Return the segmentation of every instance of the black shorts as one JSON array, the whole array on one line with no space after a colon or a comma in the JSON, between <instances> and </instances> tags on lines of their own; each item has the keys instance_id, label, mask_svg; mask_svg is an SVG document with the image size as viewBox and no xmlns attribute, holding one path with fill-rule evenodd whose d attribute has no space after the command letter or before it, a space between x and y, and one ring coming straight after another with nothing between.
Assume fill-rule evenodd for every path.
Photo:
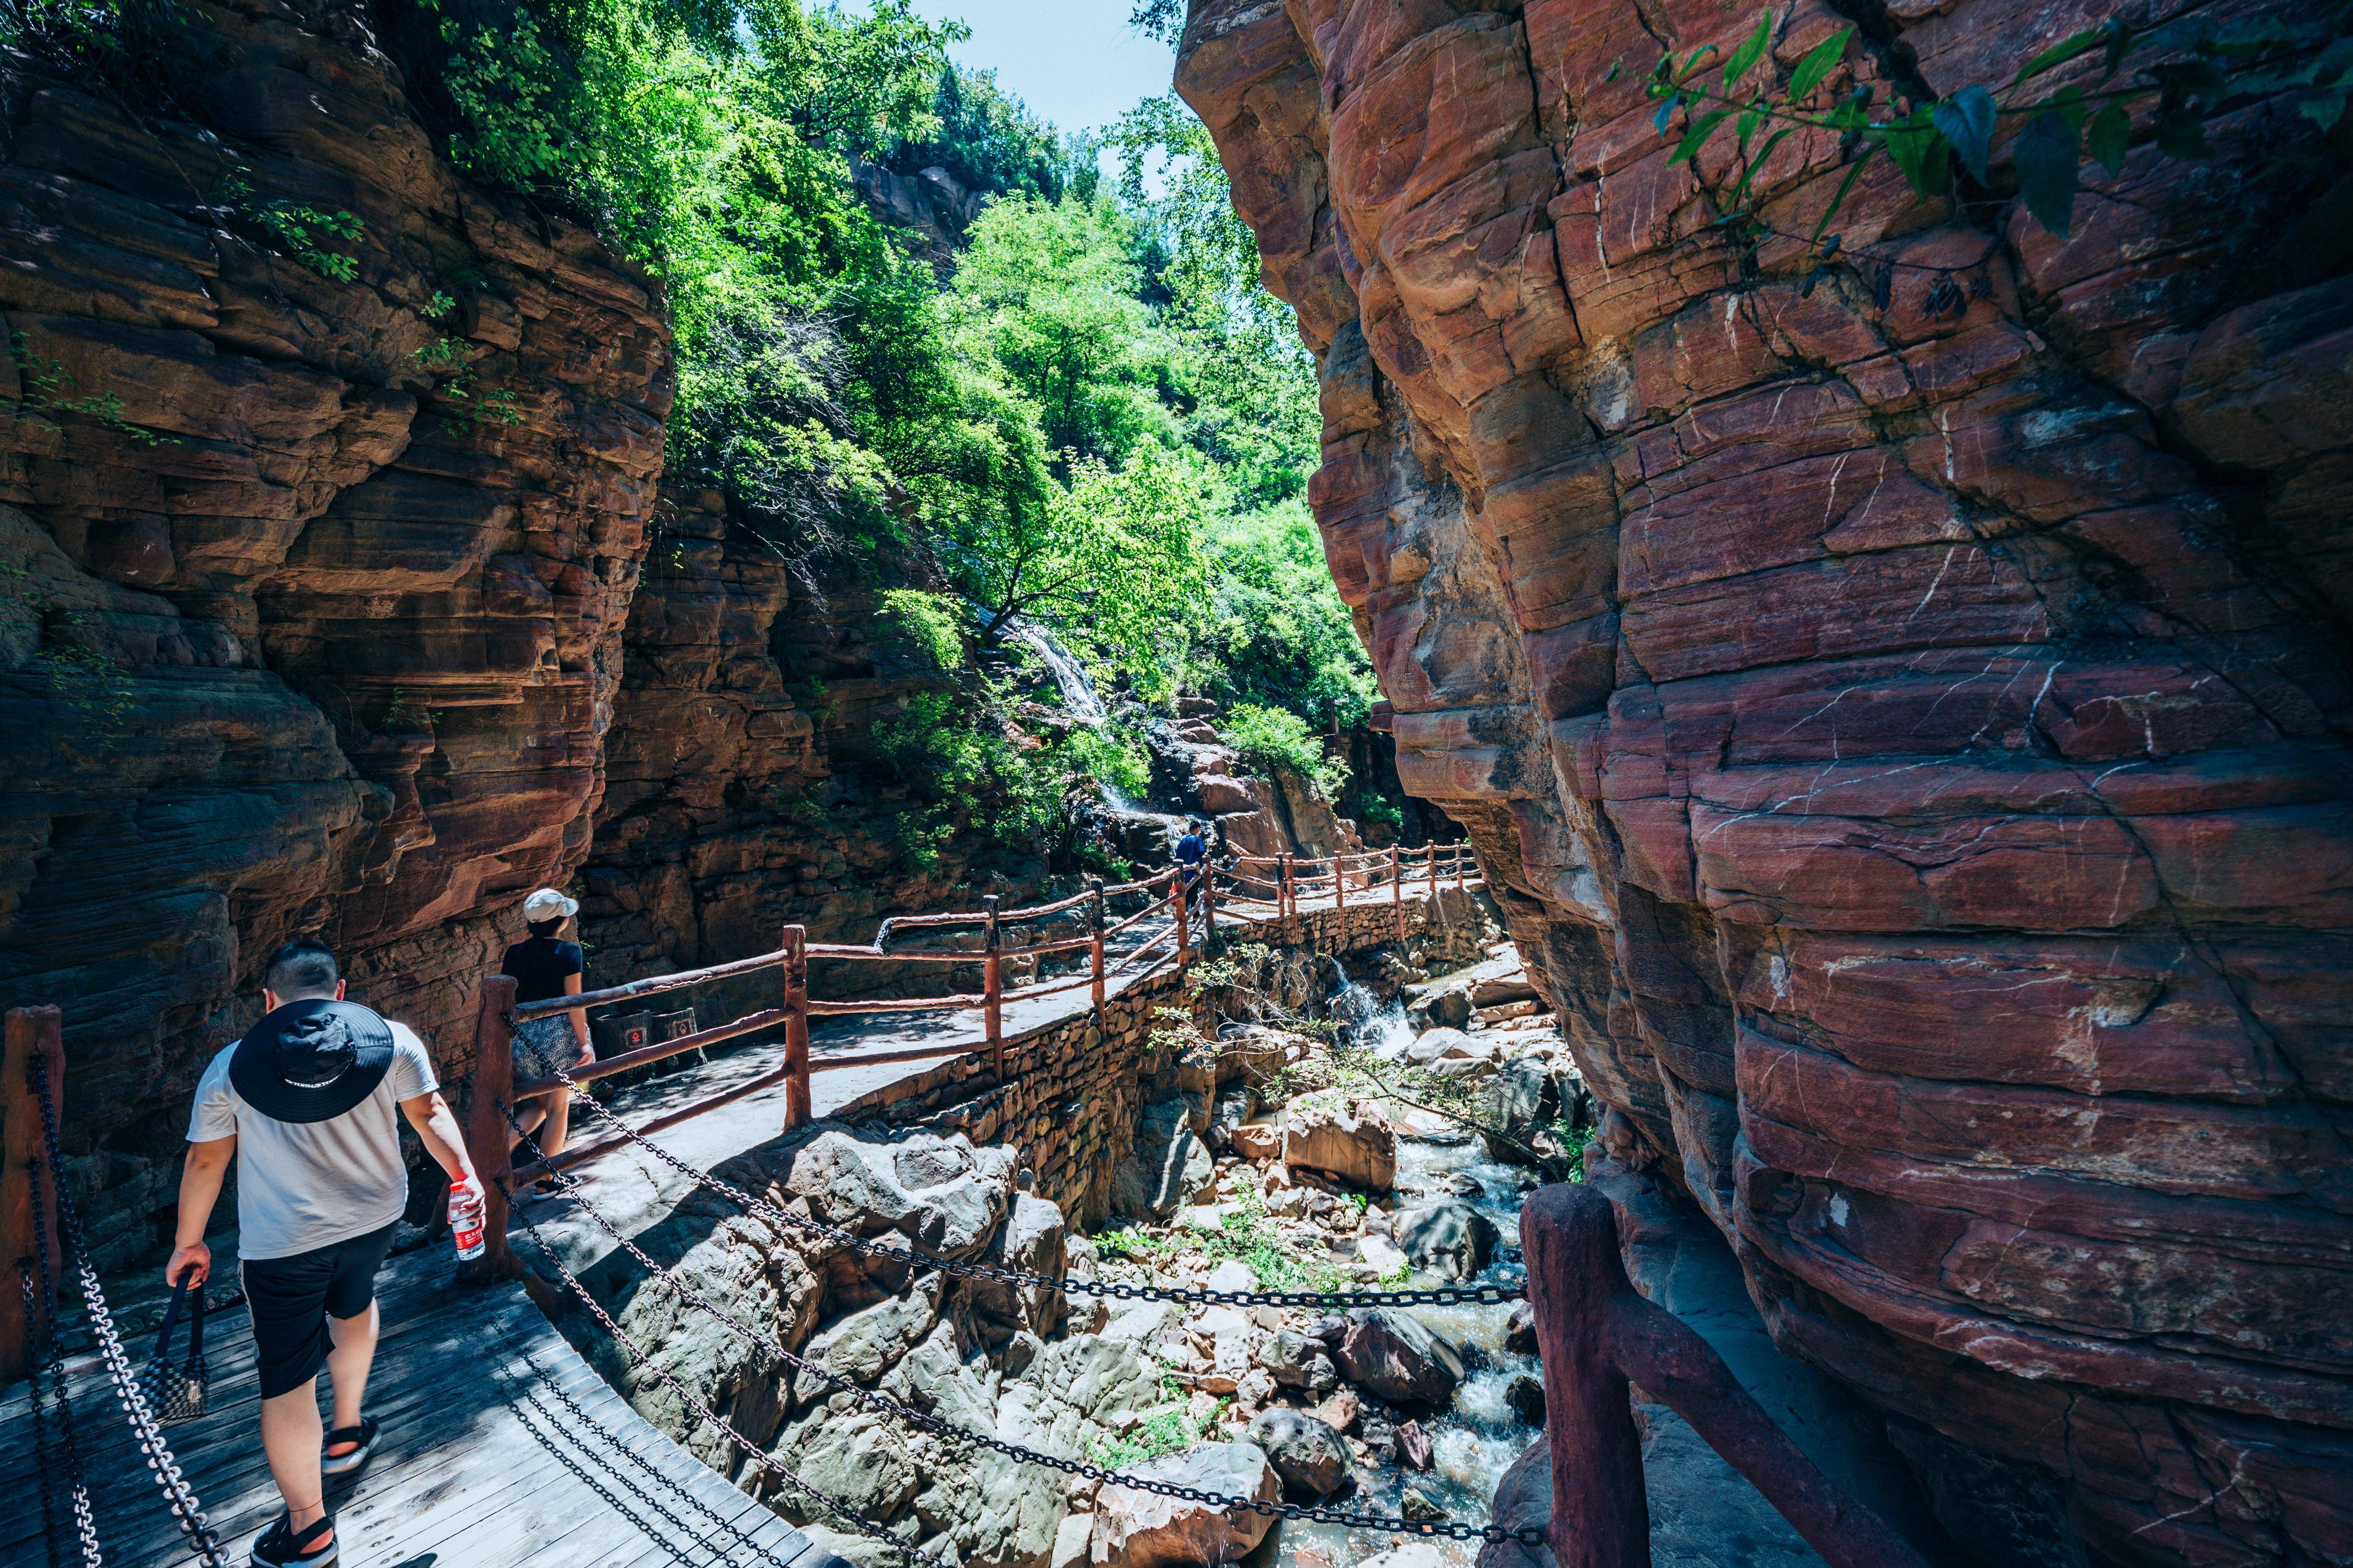
<instances>
[{"instance_id":1,"label":"black shorts","mask_svg":"<svg viewBox=\"0 0 2353 1568\"><path fill-rule=\"evenodd\" d=\"M380 1229L314 1250L280 1258L244 1261L240 1269L255 1340L261 1397L266 1399L298 1390L317 1376L332 1346L327 1319L353 1319L365 1313L375 1296L375 1280L397 1227L397 1221Z\"/></svg>"}]
</instances>

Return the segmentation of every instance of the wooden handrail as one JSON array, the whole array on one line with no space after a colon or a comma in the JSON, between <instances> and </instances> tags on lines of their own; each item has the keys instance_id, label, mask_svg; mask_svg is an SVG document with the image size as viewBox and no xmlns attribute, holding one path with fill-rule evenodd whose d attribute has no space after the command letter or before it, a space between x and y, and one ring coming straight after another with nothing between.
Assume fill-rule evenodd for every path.
<instances>
[{"instance_id":1,"label":"wooden handrail","mask_svg":"<svg viewBox=\"0 0 2353 1568\"><path fill-rule=\"evenodd\" d=\"M759 1010L723 1024L608 1057L569 1072L575 1084L592 1082L747 1035L787 1024L790 1014L786 1006ZM522 1099L563 1089L562 1079L547 1077L512 1086L511 1102L519 1103Z\"/></svg>"},{"instance_id":2,"label":"wooden handrail","mask_svg":"<svg viewBox=\"0 0 2353 1568\"><path fill-rule=\"evenodd\" d=\"M58 1247L56 1212L56 1172L38 1184L39 1202L35 1201L35 1165L47 1171L47 1140L37 1085L45 1079L56 1114L63 1117L63 1056L60 1010L55 1005L10 1008L5 1016L5 1050L0 1050L0 1265L14 1275L17 1259L37 1256L48 1258L50 1279L62 1282L66 1269ZM16 1279L0 1279L0 1384L28 1375L31 1370L32 1328L25 1310L26 1296Z\"/></svg>"},{"instance_id":3,"label":"wooden handrail","mask_svg":"<svg viewBox=\"0 0 2353 1568\"><path fill-rule=\"evenodd\" d=\"M881 942L893 924L935 926L965 922L963 916L913 917L881 923L874 944L810 943L804 927L787 925L776 952L522 1006L512 1005L513 981L496 975L486 984L477 1018L475 1099L467 1141L487 1184L492 1242L480 1268L494 1272L520 1268L506 1243L507 1207L500 1182L527 1181L586 1163L628 1142L625 1137L579 1144L513 1171L507 1128L497 1106L565 1089L560 1078L512 1082L511 1023L782 967L785 972L780 1005L754 1011L726 1023L592 1063L568 1075L574 1085L586 1084L740 1037L782 1026L785 1056L774 1070L662 1114L636 1130L644 1136L782 1083L786 1086L785 1131L808 1125L813 1117L812 1075L841 1068L965 1056L976 1049L970 1040L897 1050L822 1057L812 1054L807 1023L811 1017L979 1010L984 1014L983 1048L998 1082L1007 1079L1004 1004L1087 987L1100 1024L1111 979L1137 985L1172 965L1187 966L1194 953L1195 897L1204 947L1215 938L1219 866L1206 864L1189 898L1178 867L1113 889L1092 879L1087 893L1035 910L1001 912L993 895L984 900L982 947L970 952L891 952ZM940 996L879 999L813 999L807 994L807 963L815 960L977 964L984 970L984 990ZM1007 921L1076 909L1085 905L1086 934L1008 949L1001 940ZM1002 982L1005 959L1085 950L1090 953L1083 972L1008 990ZM1165 910L1173 910L1172 926L1113 963L1107 962L1105 941ZM1276 857L1283 879L1274 887L1277 916L1300 914L1295 856ZM1115 924L1107 923L1106 899L1165 888L1168 891ZM1331 879L1345 909L1347 874L1333 857ZM1392 903L1401 900L1397 851L1387 851L1392 869Z\"/></svg>"},{"instance_id":4,"label":"wooden handrail","mask_svg":"<svg viewBox=\"0 0 2353 1568\"><path fill-rule=\"evenodd\" d=\"M660 975L583 994L568 994L513 1006L511 1014L516 1023L532 1021L573 1010L602 1005L673 991L758 972L786 963L786 953L780 950L740 960Z\"/></svg>"},{"instance_id":5,"label":"wooden handrail","mask_svg":"<svg viewBox=\"0 0 2353 1568\"><path fill-rule=\"evenodd\" d=\"M1926 1560L1872 1510L1837 1489L1784 1434L1704 1339L1678 1318L1640 1295L1624 1271L1611 1204L1591 1186L1564 1183L1541 1188L1525 1204L1521 1221L1529 1294L1544 1372L1545 1425L1553 1489L1549 1536L1558 1568L1648 1568L1651 1531L1640 1436L1631 1412L1630 1381L1678 1413L1787 1520L1831 1568L1927 1568Z\"/></svg>"}]
</instances>

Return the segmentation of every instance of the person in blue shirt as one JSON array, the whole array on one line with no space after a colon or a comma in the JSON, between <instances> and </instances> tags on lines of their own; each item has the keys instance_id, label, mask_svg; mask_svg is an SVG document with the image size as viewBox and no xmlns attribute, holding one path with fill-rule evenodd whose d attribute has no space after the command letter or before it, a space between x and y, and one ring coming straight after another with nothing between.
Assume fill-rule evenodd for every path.
<instances>
[{"instance_id":1,"label":"person in blue shirt","mask_svg":"<svg viewBox=\"0 0 2353 1568\"><path fill-rule=\"evenodd\" d=\"M1176 841L1171 857L1181 868L1181 879L1186 890L1186 900L1188 908L1197 898L1199 880L1209 851L1204 830L1206 825L1196 819L1188 822L1186 832Z\"/></svg>"}]
</instances>

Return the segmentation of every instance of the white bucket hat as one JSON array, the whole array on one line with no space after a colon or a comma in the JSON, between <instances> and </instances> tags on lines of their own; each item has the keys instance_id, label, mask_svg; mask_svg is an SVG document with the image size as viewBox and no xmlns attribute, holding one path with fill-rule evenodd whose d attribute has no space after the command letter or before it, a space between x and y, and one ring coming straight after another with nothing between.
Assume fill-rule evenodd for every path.
<instances>
[{"instance_id":1,"label":"white bucket hat","mask_svg":"<svg viewBox=\"0 0 2353 1568\"><path fill-rule=\"evenodd\" d=\"M575 915L579 908L577 900L553 888L543 888L531 893L523 902L523 912L527 921L539 922Z\"/></svg>"}]
</instances>

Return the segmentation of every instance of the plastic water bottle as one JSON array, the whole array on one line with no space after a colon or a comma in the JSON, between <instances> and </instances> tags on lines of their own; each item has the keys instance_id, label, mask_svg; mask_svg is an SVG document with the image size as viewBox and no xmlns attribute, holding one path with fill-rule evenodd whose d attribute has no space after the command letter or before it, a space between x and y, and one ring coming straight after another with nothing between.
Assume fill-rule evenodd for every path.
<instances>
[{"instance_id":1,"label":"plastic water bottle","mask_svg":"<svg viewBox=\"0 0 2353 1568\"><path fill-rule=\"evenodd\" d=\"M485 1252L485 1207L481 1194L469 1182L461 1178L450 1184L448 1212L458 1257L461 1261L478 1258Z\"/></svg>"}]
</instances>

